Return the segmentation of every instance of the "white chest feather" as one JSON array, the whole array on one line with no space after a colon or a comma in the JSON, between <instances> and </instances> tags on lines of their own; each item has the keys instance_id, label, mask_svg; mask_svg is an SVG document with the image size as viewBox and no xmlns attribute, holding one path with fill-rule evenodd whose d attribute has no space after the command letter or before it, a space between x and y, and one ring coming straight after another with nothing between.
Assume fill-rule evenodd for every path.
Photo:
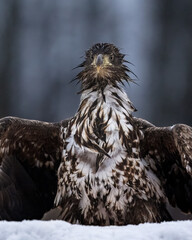
<instances>
[{"instance_id":1,"label":"white chest feather","mask_svg":"<svg viewBox=\"0 0 192 240\"><path fill-rule=\"evenodd\" d=\"M144 199L146 200L153 197L160 198L164 195L159 186L160 183L151 170L147 168L146 163L139 156L139 131L132 123L131 113L133 108L126 94L122 90L115 88L107 87L103 93L95 92L84 92L79 109L69 126L66 133L65 147L63 151L63 157L64 161L59 170L63 175L59 183L62 187L62 191L59 192L56 201L58 204L61 195L68 199L72 196L78 200L78 207L85 218L91 212L93 216L99 219L104 219L109 222L109 214L113 215L113 219L119 218L113 210L110 214L108 209L116 208L119 211L122 219L124 219L129 207L134 204L133 198ZM95 221L90 218L90 223Z\"/></svg>"}]
</instances>

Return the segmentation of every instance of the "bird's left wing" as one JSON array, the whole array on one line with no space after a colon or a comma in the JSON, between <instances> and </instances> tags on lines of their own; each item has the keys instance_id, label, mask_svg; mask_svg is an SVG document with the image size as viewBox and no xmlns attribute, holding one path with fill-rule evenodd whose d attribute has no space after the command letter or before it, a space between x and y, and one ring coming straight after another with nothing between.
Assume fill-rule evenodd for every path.
<instances>
[{"instance_id":1,"label":"bird's left wing","mask_svg":"<svg viewBox=\"0 0 192 240\"><path fill-rule=\"evenodd\" d=\"M143 134L143 138L141 141L141 157L145 159L161 181L164 188L169 201L172 206L180 208L183 212L188 213L192 213L192 128L186 125L182 124L178 124L171 127L160 128L152 125L142 129ZM140 125L137 123L138 127Z\"/></svg>"}]
</instances>

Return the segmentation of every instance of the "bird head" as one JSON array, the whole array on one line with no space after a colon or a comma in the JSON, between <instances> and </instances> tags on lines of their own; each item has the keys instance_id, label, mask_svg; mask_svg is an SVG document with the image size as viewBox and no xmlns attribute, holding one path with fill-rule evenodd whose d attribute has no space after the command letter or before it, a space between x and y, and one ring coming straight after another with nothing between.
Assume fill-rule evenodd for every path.
<instances>
[{"instance_id":1,"label":"bird head","mask_svg":"<svg viewBox=\"0 0 192 240\"><path fill-rule=\"evenodd\" d=\"M125 55L121 53L117 47L112 44L106 43L98 43L94 45L87 51L86 50L85 59L79 66L85 68L77 75L77 79L82 83L82 91L86 90L91 88L93 90L104 89L107 85L111 84L113 86L117 87L118 83L122 83L123 80L128 81L132 81L128 74L131 72L127 66L123 63L128 62L124 59Z\"/></svg>"}]
</instances>

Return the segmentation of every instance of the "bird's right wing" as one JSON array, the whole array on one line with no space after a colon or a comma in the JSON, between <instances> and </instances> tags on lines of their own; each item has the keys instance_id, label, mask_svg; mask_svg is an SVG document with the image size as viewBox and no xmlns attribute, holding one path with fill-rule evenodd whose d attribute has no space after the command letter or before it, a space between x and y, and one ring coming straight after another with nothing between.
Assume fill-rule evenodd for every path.
<instances>
[{"instance_id":1,"label":"bird's right wing","mask_svg":"<svg viewBox=\"0 0 192 240\"><path fill-rule=\"evenodd\" d=\"M0 220L22 220L26 218L29 219L37 218L41 218L44 213L44 210L39 202L43 200L35 183L25 169L21 164L15 157L11 156L7 156L2 159L2 163L0 169Z\"/></svg>"},{"instance_id":2,"label":"bird's right wing","mask_svg":"<svg viewBox=\"0 0 192 240\"><path fill-rule=\"evenodd\" d=\"M61 128L66 126L68 121L64 121L61 123L49 123L32 120L28 120L11 117L0 119L0 199L0 219L7 220L40 219L46 211L52 208L57 188L57 170L61 160L61 154L63 146L62 132Z\"/></svg>"}]
</instances>

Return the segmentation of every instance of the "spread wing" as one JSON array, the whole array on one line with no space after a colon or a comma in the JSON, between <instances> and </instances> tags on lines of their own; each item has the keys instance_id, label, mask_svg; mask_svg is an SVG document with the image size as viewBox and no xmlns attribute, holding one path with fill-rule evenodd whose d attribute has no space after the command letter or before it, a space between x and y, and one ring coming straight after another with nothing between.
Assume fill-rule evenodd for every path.
<instances>
[{"instance_id":1,"label":"spread wing","mask_svg":"<svg viewBox=\"0 0 192 240\"><path fill-rule=\"evenodd\" d=\"M30 219L37 218L41 218L41 217L45 210L43 205L40 203L44 201L43 200L35 183L33 180L21 164L16 158L12 156L8 156L3 159L0 169L0 220L22 220L26 218Z\"/></svg>"},{"instance_id":2,"label":"spread wing","mask_svg":"<svg viewBox=\"0 0 192 240\"><path fill-rule=\"evenodd\" d=\"M186 125L182 124L178 124L171 127L159 128L153 125L140 119L136 119L136 123L141 130L145 134L141 142L141 157L146 159L151 167L157 175L161 181L164 188L169 201L172 206L180 208L183 212L188 213L192 213L192 128Z\"/></svg>"},{"instance_id":3,"label":"spread wing","mask_svg":"<svg viewBox=\"0 0 192 240\"><path fill-rule=\"evenodd\" d=\"M57 169L60 163L61 155L63 144L61 136L61 126L65 127L67 125L67 121L63 121L62 123L48 123L44 122L20 119L18 118L8 117L0 120L0 190L0 219L9 220L35 219L40 219L46 211L52 208L57 186Z\"/></svg>"}]
</instances>

